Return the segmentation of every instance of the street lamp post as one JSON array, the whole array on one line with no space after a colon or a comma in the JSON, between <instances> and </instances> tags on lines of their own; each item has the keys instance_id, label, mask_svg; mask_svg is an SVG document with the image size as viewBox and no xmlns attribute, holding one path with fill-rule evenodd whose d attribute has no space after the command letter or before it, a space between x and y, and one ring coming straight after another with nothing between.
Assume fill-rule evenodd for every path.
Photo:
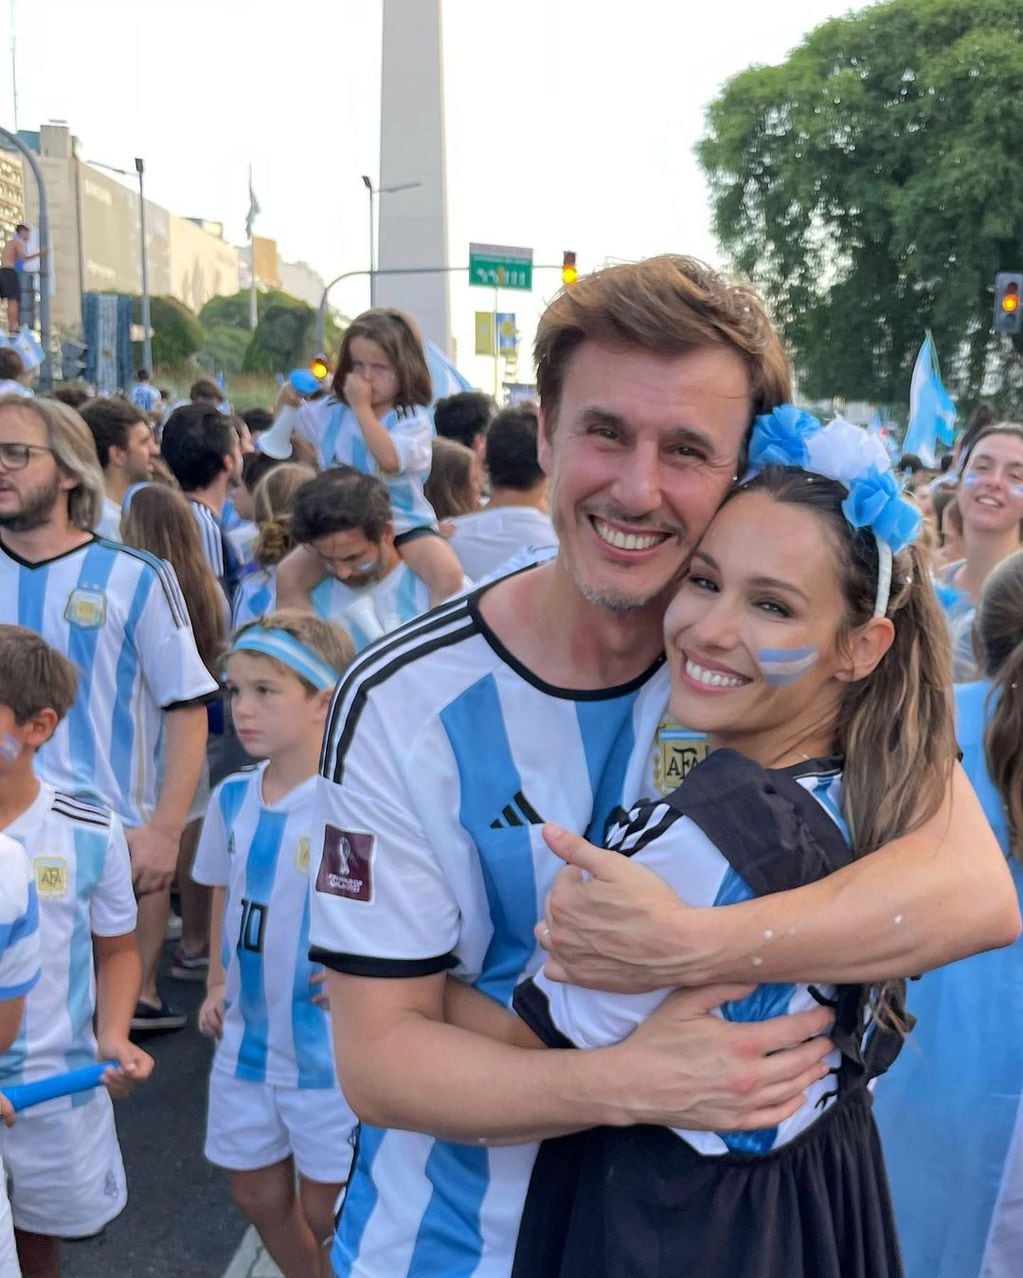
<instances>
[{"instance_id":1,"label":"street lamp post","mask_svg":"<svg viewBox=\"0 0 1023 1278\"><path fill-rule=\"evenodd\" d=\"M94 166L127 177L137 177L139 194L141 253L141 320L144 333L143 340L143 364L151 373L152 364L149 281L148 276L147 236L143 178L144 170L143 158L135 157L135 173L93 160L88 161Z\"/></svg>"},{"instance_id":2,"label":"street lamp post","mask_svg":"<svg viewBox=\"0 0 1023 1278\"><path fill-rule=\"evenodd\" d=\"M48 254L51 250L47 192L44 176L36 157L17 135L0 127L0 135L23 156L35 180L38 200L39 283L40 295L39 305L40 335L44 353L43 362L39 370L39 387L43 392L52 389L53 374L51 308L50 307Z\"/></svg>"},{"instance_id":3,"label":"street lamp post","mask_svg":"<svg viewBox=\"0 0 1023 1278\"><path fill-rule=\"evenodd\" d=\"M423 184L418 181L374 188L371 178L365 174L360 178L369 195L369 261L370 307L376 307L376 211L375 196L385 194L418 188Z\"/></svg>"}]
</instances>

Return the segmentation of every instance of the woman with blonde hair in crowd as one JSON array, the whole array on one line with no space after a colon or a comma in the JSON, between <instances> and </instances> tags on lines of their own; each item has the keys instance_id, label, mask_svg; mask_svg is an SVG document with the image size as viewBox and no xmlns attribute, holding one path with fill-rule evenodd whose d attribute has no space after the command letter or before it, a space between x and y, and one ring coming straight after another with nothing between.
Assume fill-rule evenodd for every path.
<instances>
[{"instance_id":1,"label":"woman with blonde hair in crowd","mask_svg":"<svg viewBox=\"0 0 1023 1278\"><path fill-rule=\"evenodd\" d=\"M964 558L948 567L940 576L940 584L950 590L938 591L952 630L954 675L957 683L979 679L972 644L972 630L978 600L988 575L1005 558L1021 547L1023 523L1023 423L1006 421L982 429L961 456L961 478L956 497L962 521Z\"/></svg>"},{"instance_id":2,"label":"woman with blonde hair in crowd","mask_svg":"<svg viewBox=\"0 0 1023 1278\"><path fill-rule=\"evenodd\" d=\"M197 524L182 493L161 484L145 484L128 495L121 525L122 542L146 551L171 564L180 585L200 656L214 678L219 680L218 665L229 622L224 597L204 555ZM208 758L205 762L179 845L177 878L181 907L181 937L172 959L171 974L179 979L204 980L208 940L209 892L192 881L191 868L201 820L211 791ZM209 704L210 734L223 733L222 707L219 700ZM169 918L170 890L164 892Z\"/></svg>"},{"instance_id":3,"label":"woman with blonde hair in crowd","mask_svg":"<svg viewBox=\"0 0 1023 1278\"><path fill-rule=\"evenodd\" d=\"M258 532L253 549L253 569L244 576L235 595L232 620L232 628L237 628L274 610L276 603L276 565L296 546L291 531L291 511L295 493L317 473L312 466L298 462L281 462L265 473L256 485L252 496L254 516Z\"/></svg>"},{"instance_id":4,"label":"woman with blonde hair in crowd","mask_svg":"<svg viewBox=\"0 0 1023 1278\"><path fill-rule=\"evenodd\" d=\"M910 984L907 1003L917 1020L912 1049L904 1052L876 1093L876 1115L882 1135L907 1278L1013 1278L1018 1272L1023 1229L1023 1143L1019 1104L1023 1093L1023 939L1010 945L933 970ZM1007 858L1019 895L1023 892L1023 550L1005 558L987 577L976 612L972 638L981 679L955 687L956 729L964 767Z\"/></svg>"}]
</instances>

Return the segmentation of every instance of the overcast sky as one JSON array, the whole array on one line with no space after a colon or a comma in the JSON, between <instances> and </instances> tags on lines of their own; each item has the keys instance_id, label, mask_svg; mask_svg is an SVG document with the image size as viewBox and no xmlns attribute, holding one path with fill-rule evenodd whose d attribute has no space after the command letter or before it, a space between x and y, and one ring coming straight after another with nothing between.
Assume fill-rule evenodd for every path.
<instances>
[{"instance_id":1,"label":"overcast sky","mask_svg":"<svg viewBox=\"0 0 1023 1278\"><path fill-rule=\"evenodd\" d=\"M2 0L0 54L9 58L11 8L15 14L19 127L64 119L82 142L84 157L131 169L135 154L146 160L147 195L178 214L222 220L229 240L243 241L249 162L262 211L256 232L276 239L283 257L307 260L326 278L368 263L367 198L359 175L379 173L380 0L15 0ZM865 6L828 0L700 0L628 0L443 0L450 247L452 262L466 255L469 240L532 246L536 261L558 261L563 249L574 249L584 270L605 261L674 249L718 261L703 180L693 156L707 103L725 79L753 62L776 63L820 21ZM472 338L472 310L489 306L485 291L452 285L453 324L467 373L484 378L466 353ZM526 333L554 278L539 278L532 301L506 294ZM365 282L340 285L331 301L351 315L369 302ZM13 122L12 94L0 89L3 124Z\"/></svg>"}]
</instances>

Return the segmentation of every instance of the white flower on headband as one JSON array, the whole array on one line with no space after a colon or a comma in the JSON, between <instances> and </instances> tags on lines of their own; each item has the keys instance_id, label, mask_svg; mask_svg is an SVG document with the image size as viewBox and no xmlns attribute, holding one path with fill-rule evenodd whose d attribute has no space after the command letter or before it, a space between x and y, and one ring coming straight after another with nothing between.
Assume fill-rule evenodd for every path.
<instances>
[{"instance_id":1,"label":"white flower on headband","mask_svg":"<svg viewBox=\"0 0 1023 1278\"><path fill-rule=\"evenodd\" d=\"M848 488L854 480L863 476L872 469L883 474L891 469L891 460L882 441L865 430L840 417L805 438L806 461L805 469L840 482Z\"/></svg>"}]
</instances>

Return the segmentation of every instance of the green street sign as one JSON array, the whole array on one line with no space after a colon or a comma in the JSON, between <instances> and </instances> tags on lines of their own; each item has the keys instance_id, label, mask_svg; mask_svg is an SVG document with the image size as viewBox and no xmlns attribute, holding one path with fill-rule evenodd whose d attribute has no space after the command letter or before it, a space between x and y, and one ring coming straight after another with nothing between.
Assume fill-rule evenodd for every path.
<instances>
[{"instance_id":1,"label":"green street sign","mask_svg":"<svg viewBox=\"0 0 1023 1278\"><path fill-rule=\"evenodd\" d=\"M528 291L532 289L532 249L527 248L469 243L469 285L483 287L513 289Z\"/></svg>"}]
</instances>

